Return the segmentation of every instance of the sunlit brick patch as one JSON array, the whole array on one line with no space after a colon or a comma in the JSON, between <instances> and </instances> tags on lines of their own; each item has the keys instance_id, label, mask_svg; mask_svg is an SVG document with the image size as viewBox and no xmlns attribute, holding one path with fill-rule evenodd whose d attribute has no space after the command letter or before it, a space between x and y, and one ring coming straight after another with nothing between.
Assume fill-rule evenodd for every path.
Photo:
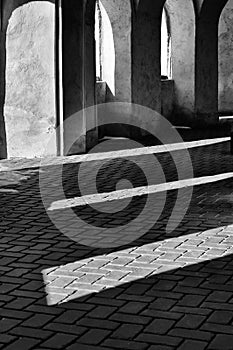
<instances>
[{"instance_id":1,"label":"sunlit brick patch","mask_svg":"<svg viewBox=\"0 0 233 350\"><path fill-rule=\"evenodd\" d=\"M164 240L165 241L156 242L121 250L113 253L92 257L68 264L46 269L42 271L45 287L47 294L47 304L51 305L68 302L68 301L119 286L126 283L136 281L142 278L148 278L155 275L222 257L227 256L233 253L233 225L229 225L213 229Z\"/></svg>"}]
</instances>

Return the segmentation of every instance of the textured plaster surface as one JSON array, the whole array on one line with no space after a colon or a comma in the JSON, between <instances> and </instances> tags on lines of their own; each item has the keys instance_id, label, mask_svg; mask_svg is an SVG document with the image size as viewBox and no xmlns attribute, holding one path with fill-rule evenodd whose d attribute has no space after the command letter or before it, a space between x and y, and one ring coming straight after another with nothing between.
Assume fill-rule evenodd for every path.
<instances>
[{"instance_id":1,"label":"textured plaster surface","mask_svg":"<svg viewBox=\"0 0 233 350\"><path fill-rule=\"evenodd\" d=\"M233 0L229 0L222 13L219 24L219 110L224 112L229 111L233 112Z\"/></svg>"},{"instance_id":2,"label":"textured plaster surface","mask_svg":"<svg viewBox=\"0 0 233 350\"><path fill-rule=\"evenodd\" d=\"M9 20L9 24L7 29L6 46L6 96L4 112L5 116L8 145L8 157L31 157L44 155L44 148L54 131L55 125L55 94L54 41L54 5L49 2L39 1L23 5L14 10ZM56 154L56 144L48 153Z\"/></svg>"},{"instance_id":3,"label":"textured plaster surface","mask_svg":"<svg viewBox=\"0 0 233 350\"><path fill-rule=\"evenodd\" d=\"M184 114L186 118L190 117L194 110L194 93L195 47L195 17L194 8L191 0L167 0L165 4L169 15L170 25L172 40L172 77L175 82L175 110L177 114L177 118L180 114ZM180 11L181 7L183 11Z\"/></svg>"},{"instance_id":4,"label":"textured plaster surface","mask_svg":"<svg viewBox=\"0 0 233 350\"><path fill-rule=\"evenodd\" d=\"M161 82L160 84L161 68L160 41L161 23L159 19L149 15L146 13L137 13L136 22L134 28L133 53L133 102L139 104L146 106L160 112L161 108Z\"/></svg>"}]
</instances>

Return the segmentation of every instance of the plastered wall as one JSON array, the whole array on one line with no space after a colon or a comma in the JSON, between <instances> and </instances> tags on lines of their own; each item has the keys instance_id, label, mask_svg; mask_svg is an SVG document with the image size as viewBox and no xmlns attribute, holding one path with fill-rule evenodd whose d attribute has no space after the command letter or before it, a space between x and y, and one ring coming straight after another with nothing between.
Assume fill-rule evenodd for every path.
<instances>
[{"instance_id":1,"label":"plastered wall","mask_svg":"<svg viewBox=\"0 0 233 350\"><path fill-rule=\"evenodd\" d=\"M8 150L8 157L35 157L45 155L56 155L56 143L47 151L46 145L55 129L56 122L55 101L55 79L54 52L55 12L54 3L43 1L34 1L15 8L10 16L6 32L6 68L5 72L6 90L4 112L6 127L6 131Z\"/></svg>"},{"instance_id":2,"label":"plastered wall","mask_svg":"<svg viewBox=\"0 0 233 350\"><path fill-rule=\"evenodd\" d=\"M233 112L233 0L229 0L224 9L221 15L219 23L219 46L218 48L219 56L219 112Z\"/></svg>"}]
</instances>

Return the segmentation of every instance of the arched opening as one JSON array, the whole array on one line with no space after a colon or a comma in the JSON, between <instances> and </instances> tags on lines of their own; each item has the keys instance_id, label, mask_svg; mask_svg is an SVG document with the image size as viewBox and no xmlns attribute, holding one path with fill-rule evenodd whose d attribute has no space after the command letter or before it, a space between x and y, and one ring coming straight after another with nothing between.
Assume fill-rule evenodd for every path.
<instances>
[{"instance_id":1,"label":"arched opening","mask_svg":"<svg viewBox=\"0 0 233 350\"><path fill-rule=\"evenodd\" d=\"M233 38L233 26L232 22L233 18L233 0L228 0L228 2L224 8L221 14L219 22L218 45L218 108L220 116L233 116L233 67L232 63L233 51L233 44L232 46Z\"/></svg>"},{"instance_id":2,"label":"arched opening","mask_svg":"<svg viewBox=\"0 0 233 350\"><path fill-rule=\"evenodd\" d=\"M172 77L172 66L171 45L171 37L170 24L168 14L166 9L165 6L162 13L161 32L161 77L165 79L171 79Z\"/></svg>"},{"instance_id":3,"label":"arched opening","mask_svg":"<svg viewBox=\"0 0 233 350\"><path fill-rule=\"evenodd\" d=\"M95 19L95 30L96 52L96 79L98 83L98 81L105 82L113 95L115 96L115 51L113 33L112 26L108 15L101 1L97 0L96 2Z\"/></svg>"}]
</instances>

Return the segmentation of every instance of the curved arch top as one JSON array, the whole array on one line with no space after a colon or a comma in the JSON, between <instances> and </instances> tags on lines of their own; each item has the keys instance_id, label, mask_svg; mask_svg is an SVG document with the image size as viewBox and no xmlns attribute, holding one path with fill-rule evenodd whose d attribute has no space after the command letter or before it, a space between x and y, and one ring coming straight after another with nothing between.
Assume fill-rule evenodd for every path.
<instances>
[{"instance_id":1,"label":"curved arch top","mask_svg":"<svg viewBox=\"0 0 233 350\"><path fill-rule=\"evenodd\" d=\"M166 1L167 0L135 0L137 4L136 5L136 13L140 13L138 12L144 13L148 15L153 18L153 17L157 18L161 18L163 8Z\"/></svg>"},{"instance_id":2,"label":"curved arch top","mask_svg":"<svg viewBox=\"0 0 233 350\"><path fill-rule=\"evenodd\" d=\"M229 0L217 0L219 1L204 0L202 5L200 13L200 17L209 21L218 21L222 11L228 1Z\"/></svg>"},{"instance_id":3,"label":"curved arch top","mask_svg":"<svg viewBox=\"0 0 233 350\"><path fill-rule=\"evenodd\" d=\"M214 20L218 19L222 11L228 0L193 0L195 8L197 9L197 13L198 17L203 17L203 15L206 19L207 20Z\"/></svg>"},{"instance_id":4,"label":"curved arch top","mask_svg":"<svg viewBox=\"0 0 233 350\"><path fill-rule=\"evenodd\" d=\"M195 59L196 63L195 90L195 104L196 114L199 122L216 123L218 120L218 26L220 15L228 0L199 0L199 5L200 9L197 20L196 39L196 55Z\"/></svg>"}]
</instances>

